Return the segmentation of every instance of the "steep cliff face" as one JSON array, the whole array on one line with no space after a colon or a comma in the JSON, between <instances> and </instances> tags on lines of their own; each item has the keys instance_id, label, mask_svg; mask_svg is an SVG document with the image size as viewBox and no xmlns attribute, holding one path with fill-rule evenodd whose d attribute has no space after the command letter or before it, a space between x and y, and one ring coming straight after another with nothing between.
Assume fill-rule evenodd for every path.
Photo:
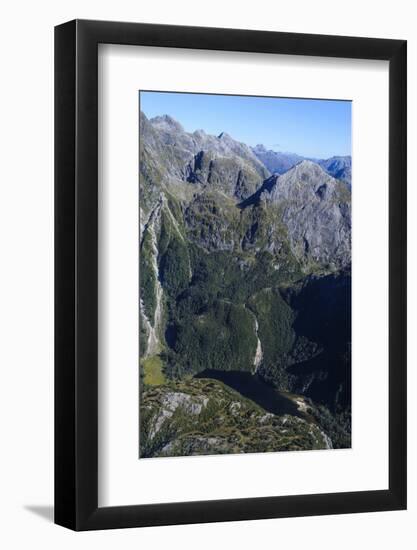
<instances>
[{"instance_id":1,"label":"steep cliff face","mask_svg":"<svg viewBox=\"0 0 417 550\"><path fill-rule=\"evenodd\" d=\"M301 261L313 262L320 266L330 269L343 268L351 263L351 203L350 192L343 183L331 177L318 165L310 161L303 161L281 176L275 176L268 181L264 191L260 194L259 199L271 202L280 207L282 220L287 230L293 253Z\"/></svg>"},{"instance_id":2,"label":"steep cliff face","mask_svg":"<svg viewBox=\"0 0 417 550\"><path fill-rule=\"evenodd\" d=\"M143 223L140 240L140 262L139 266L140 284L140 307L141 325L140 354L145 357L155 355L162 350L164 343L164 334L167 315L166 309L170 299L188 286L192 274L188 247L178 205L162 191L159 196L148 217L147 221Z\"/></svg>"},{"instance_id":3,"label":"steep cliff face","mask_svg":"<svg viewBox=\"0 0 417 550\"><path fill-rule=\"evenodd\" d=\"M188 134L179 123L167 115L156 117L148 120L142 112L140 118L140 136L141 158L140 169L145 182L151 180L155 183L168 185L176 181L194 183L201 187L209 187L213 186L230 196L240 198L245 198L254 192L269 174L265 166L261 163L248 146L233 139L227 134L223 133L216 137L206 134L202 129Z\"/></svg>"},{"instance_id":4,"label":"steep cliff face","mask_svg":"<svg viewBox=\"0 0 417 550\"><path fill-rule=\"evenodd\" d=\"M313 161L302 161L281 176L268 177L268 171L261 164L249 147L234 140L225 133L217 137L208 135L201 131L186 134L181 125L168 116L159 117L149 120L141 115L141 206L145 213L154 206L162 189L180 199L187 230L191 239L207 249L234 250L266 250L275 254L289 243L292 255L305 267L320 267L327 270L338 269L350 264L351 212L350 190L344 183L332 177Z\"/></svg>"},{"instance_id":5,"label":"steep cliff face","mask_svg":"<svg viewBox=\"0 0 417 550\"><path fill-rule=\"evenodd\" d=\"M203 150L196 154L191 162L187 165L187 181L216 189L224 193L229 196L244 199L256 191L267 172L263 170L261 174L256 170L257 166L237 155L233 156L220 156L214 151L210 149L206 151Z\"/></svg>"}]
</instances>

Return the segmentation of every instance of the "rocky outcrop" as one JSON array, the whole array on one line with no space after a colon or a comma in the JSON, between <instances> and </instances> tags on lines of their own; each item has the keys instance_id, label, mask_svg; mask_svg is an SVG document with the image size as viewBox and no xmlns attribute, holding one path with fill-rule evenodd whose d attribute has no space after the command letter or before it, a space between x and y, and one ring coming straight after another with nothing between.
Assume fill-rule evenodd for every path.
<instances>
[{"instance_id":1,"label":"rocky outcrop","mask_svg":"<svg viewBox=\"0 0 417 550\"><path fill-rule=\"evenodd\" d=\"M287 230L292 250L296 257L304 263L312 263L333 270L343 268L351 263L351 201L350 192L343 183L331 177L317 164L310 161L303 161L281 176L274 176L265 182L264 186L258 191L253 199L249 198L245 206L257 201L266 201L279 206L282 220Z\"/></svg>"},{"instance_id":2,"label":"rocky outcrop","mask_svg":"<svg viewBox=\"0 0 417 550\"><path fill-rule=\"evenodd\" d=\"M204 378L178 382L164 386L154 387L143 392L140 410L141 433L140 444L140 457L179 456L281 451L329 448L329 440L316 424L300 417L286 414L279 416L268 412L230 388L217 381Z\"/></svg>"},{"instance_id":3,"label":"rocky outcrop","mask_svg":"<svg viewBox=\"0 0 417 550\"><path fill-rule=\"evenodd\" d=\"M206 192L195 195L186 208L184 214L184 219L187 229L188 238L197 245L209 251L219 250L232 251L240 246L239 225L239 212L234 203L226 197L217 193Z\"/></svg>"},{"instance_id":4,"label":"rocky outcrop","mask_svg":"<svg viewBox=\"0 0 417 550\"><path fill-rule=\"evenodd\" d=\"M253 194L262 182L262 178L266 173L259 174L251 163L243 159L239 156L218 156L218 154L210 150L206 151L201 150L187 166L187 182L196 183L222 191L227 195L239 199L244 199Z\"/></svg>"},{"instance_id":5,"label":"rocky outcrop","mask_svg":"<svg viewBox=\"0 0 417 550\"><path fill-rule=\"evenodd\" d=\"M225 132L217 136L207 135L202 129L188 134L180 124L168 115L159 116L148 120L142 112L140 116L141 172L145 180L152 179L159 184L167 183L174 180L181 181L187 181L195 184L217 186L224 192L230 196L234 196L240 199L245 198L254 192L269 174L269 172L248 146L235 140Z\"/></svg>"},{"instance_id":6,"label":"rocky outcrop","mask_svg":"<svg viewBox=\"0 0 417 550\"><path fill-rule=\"evenodd\" d=\"M335 157L326 161L320 161L324 168L312 161L303 160L281 175L268 176L268 172L254 152L260 155L266 151L261 145L253 149L232 139L226 132L213 137L201 130L188 134L179 123L167 115L148 119L141 113L141 209L149 213L158 199L158 191L164 190L174 194L181 193L184 198L184 219L193 241L209 250L230 250L243 249L266 250L276 255L283 248L283 238L288 240L292 253L296 259L309 268L317 267L327 270L337 270L350 264L351 212L350 189L346 184L328 174L325 170L334 171L339 176L346 174L350 164L350 157ZM271 216L258 213L237 220L236 201L242 209L263 204L272 204ZM302 157L288 155L286 169Z\"/></svg>"}]
</instances>

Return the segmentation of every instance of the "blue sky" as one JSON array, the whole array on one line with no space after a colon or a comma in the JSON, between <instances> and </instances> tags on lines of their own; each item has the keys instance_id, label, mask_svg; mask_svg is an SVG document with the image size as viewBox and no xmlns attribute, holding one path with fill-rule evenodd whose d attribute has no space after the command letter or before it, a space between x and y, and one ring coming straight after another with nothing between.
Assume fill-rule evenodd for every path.
<instances>
[{"instance_id":1,"label":"blue sky","mask_svg":"<svg viewBox=\"0 0 417 550\"><path fill-rule=\"evenodd\" d=\"M327 158L336 155L351 155L351 101L275 98L159 92L140 92L140 107L148 118L163 114L167 114L179 121L188 133L201 129L210 134L219 135L223 130L237 140L253 146L260 143L275 151L292 152L308 157Z\"/></svg>"}]
</instances>

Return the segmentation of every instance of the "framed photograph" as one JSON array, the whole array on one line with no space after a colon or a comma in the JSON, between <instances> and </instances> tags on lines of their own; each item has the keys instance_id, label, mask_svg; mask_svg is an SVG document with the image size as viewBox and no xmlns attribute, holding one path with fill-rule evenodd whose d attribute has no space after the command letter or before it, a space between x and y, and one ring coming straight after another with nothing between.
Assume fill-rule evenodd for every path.
<instances>
[{"instance_id":1,"label":"framed photograph","mask_svg":"<svg viewBox=\"0 0 417 550\"><path fill-rule=\"evenodd\" d=\"M406 509L406 41L394 40L76 20L55 28L55 239L56 277L55 384L55 523L76 530L85 530Z\"/></svg>"}]
</instances>

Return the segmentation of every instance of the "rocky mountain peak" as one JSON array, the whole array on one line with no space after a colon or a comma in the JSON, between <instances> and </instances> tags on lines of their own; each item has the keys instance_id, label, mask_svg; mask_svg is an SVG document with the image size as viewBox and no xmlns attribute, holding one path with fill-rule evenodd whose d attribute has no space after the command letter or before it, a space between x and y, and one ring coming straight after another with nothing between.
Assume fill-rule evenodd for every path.
<instances>
[{"instance_id":1,"label":"rocky mountain peak","mask_svg":"<svg viewBox=\"0 0 417 550\"><path fill-rule=\"evenodd\" d=\"M274 202L278 204L282 201L289 200L293 200L307 201L318 198L323 199L328 189L331 195L336 189L340 191L340 183L326 172L321 166L314 162L309 160L303 160L282 175L275 174L265 180L260 188L250 197L240 205L244 207L248 205L258 203L261 198Z\"/></svg>"},{"instance_id":2,"label":"rocky mountain peak","mask_svg":"<svg viewBox=\"0 0 417 550\"><path fill-rule=\"evenodd\" d=\"M320 165L310 160L302 160L291 169L280 177L286 180L295 180L306 183L315 183L313 181L326 179L330 177Z\"/></svg>"},{"instance_id":3,"label":"rocky mountain peak","mask_svg":"<svg viewBox=\"0 0 417 550\"><path fill-rule=\"evenodd\" d=\"M203 130L197 130L191 133L185 131L180 123L167 114L148 119L141 113L140 123L141 125L142 171L152 169L152 178L157 180L164 185L174 185L179 182L196 183L204 187L210 186L232 197L243 199L250 195L261 186L264 179L269 176L269 172L248 146L235 140L224 131L218 136L208 134Z\"/></svg>"},{"instance_id":4,"label":"rocky mountain peak","mask_svg":"<svg viewBox=\"0 0 417 550\"><path fill-rule=\"evenodd\" d=\"M261 143L250 149L254 154L266 167L272 174L283 174L304 160L310 161L321 166L327 173L335 178L343 181L349 185L351 184L351 156L336 156L326 159L312 159L301 156L295 153L285 152L280 152L268 149Z\"/></svg>"},{"instance_id":5,"label":"rocky mountain peak","mask_svg":"<svg viewBox=\"0 0 417 550\"><path fill-rule=\"evenodd\" d=\"M233 209L238 206L240 211L245 210L242 219L246 220L259 214L245 209L260 206L269 211L271 219L279 213L279 219L285 229L292 253L302 264L314 264L330 270L339 269L350 263L350 227L351 223L350 186L328 174L325 167L316 162L295 155L290 159L282 159L291 166L283 173L276 172L272 177L252 148L234 139L224 131L218 137L199 130L188 134L178 122L167 114L148 120L141 116L141 171L142 175L141 208L148 212L156 200L158 188L176 194L180 190L185 201L184 208L187 213L186 222L188 229L204 247L207 242L214 249L220 242L222 247L236 246L239 241L235 226L237 213ZM210 205L205 200L190 201L191 194L201 194L203 199L213 193L231 199L227 217L217 224L220 210L218 204ZM273 227L255 220L252 229L253 237L247 238L255 243L258 233L274 231ZM279 241L273 237L266 237L268 250L279 249ZM201 219L211 219L207 229L201 229ZM183 185L195 185L193 191ZM227 229L229 222L233 224L234 229ZM277 157L285 154L272 152ZM338 163L339 159L332 159L332 163Z\"/></svg>"},{"instance_id":6,"label":"rocky mountain peak","mask_svg":"<svg viewBox=\"0 0 417 550\"><path fill-rule=\"evenodd\" d=\"M196 138L205 139L207 136L206 132L202 129L198 129L193 132L193 134Z\"/></svg>"},{"instance_id":7,"label":"rocky mountain peak","mask_svg":"<svg viewBox=\"0 0 417 550\"><path fill-rule=\"evenodd\" d=\"M320 165L308 160L301 162L284 174L276 178L269 194L265 193L266 199L281 207L283 220L287 227L289 238L296 256L300 258L307 257L322 265L330 265L337 268L344 267L350 263L351 207L350 192L345 184L327 174Z\"/></svg>"},{"instance_id":8,"label":"rocky mountain peak","mask_svg":"<svg viewBox=\"0 0 417 550\"><path fill-rule=\"evenodd\" d=\"M267 151L266 147L262 144L257 144L254 148L253 146L253 150L255 154L260 153L266 153Z\"/></svg>"},{"instance_id":9,"label":"rocky mountain peak","mask_svg":"<svg viewBox=\"0 0 417 550\"><path fill-rule=\"evenodd\" d=\"M154 117L150 119L150 121L154 127L164 131L173 132L184 132L183 126L176 120L170 116L166 114Z\"/></svg>"}]
</instances>

